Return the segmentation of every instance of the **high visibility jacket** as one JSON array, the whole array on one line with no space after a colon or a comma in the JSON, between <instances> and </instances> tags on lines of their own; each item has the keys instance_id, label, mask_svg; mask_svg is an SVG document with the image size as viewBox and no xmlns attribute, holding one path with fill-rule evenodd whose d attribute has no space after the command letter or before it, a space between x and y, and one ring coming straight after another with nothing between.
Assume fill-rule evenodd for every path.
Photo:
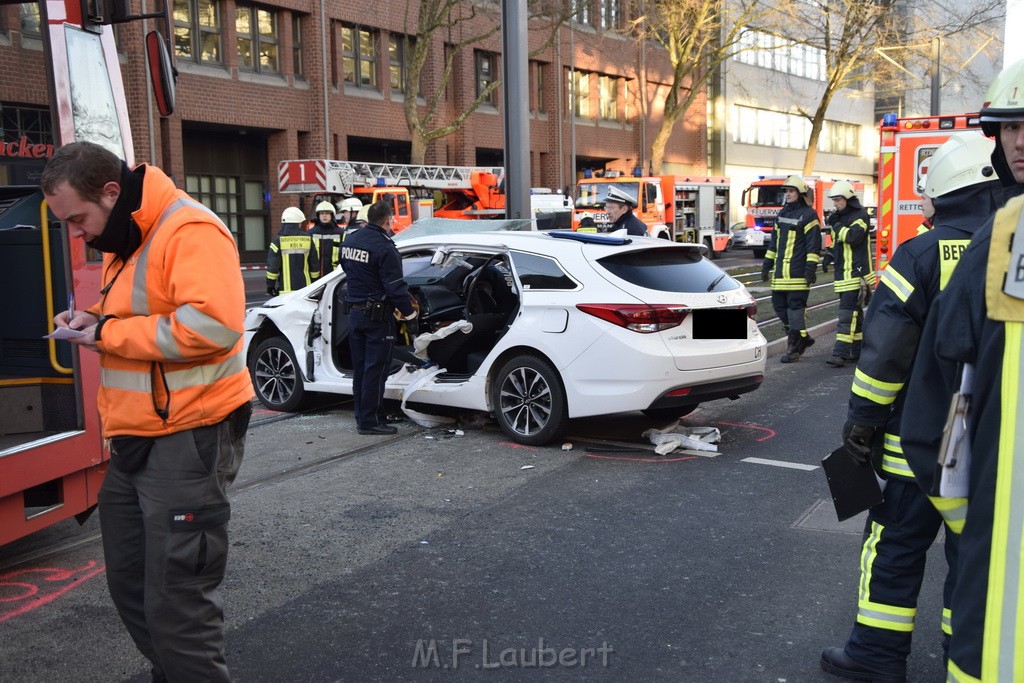
<instances>
[{"instance_id":1,"label":"high visibility jacket","mask_svg":"<svg viewBox=\"0 0 1024 683\"><path fill-rule=\"evenodd\" d=\"M945 416L963 364L974 365L973 397L967 423L971 454L967 499L937 499L950 506L962 501L959 511L961 517L960 554L970 562L961 562L952 604L952 639L949 651L948 681L1024 681L1024 660L1020 655L1024 626L1020 613L1024 592L1024 574L1019 570L1024 544L1021 522L1024 514L1024 422L1024 300L1004 293L1004 282L1019 282L1018 264L1011 259L1012 245L1024 231L1024 196L1011 200L974 238L945 289L935 303L921 341L921 351L914 368L904 420L904 451L925 492L931 491Z\"/></svg>"},{"instance_id":2,"label":"high visibility jacket","mask_svg":"<svg viewBox=\"0 0 1024 683\"><path fill-rule=\"evenodd\" d=\"M101 379L98 401L104 436L128 435L157 436L218 423L255 395L243 356L243 324L245 297L237 248L232 235L214 213L179 189L159 168L145 166L141 205L131 216L143 235L141 245L124 263L109 253L103 259L104 297L88 311L102 319L99 340Z\"/></svg>"},{"instance_id":3,"label":"high visibility jacket","mask_svg":"<svg viewBox=\"0 0 1024 683\"><path fill-rule=\"evenodd\" d=\"M269 248L266 275L268 282L277 282L279 292L288 292L300 289L310 284L320 276L317 252L311 236L297 224L285 223L271 241Z\"/></svg>"},{"instance_id":4,"label":"high visibility jacket","mask_svg":"<svg viewBox=\"0 0 1024 683\"><path fill-rule=\"evenodd\" d=\"M319 222L310 229L309 233L312 239L317 255L317 271L321 276L336 269L339 265L340 247L345 231L333 221L326 225Z\"/></svg>"},{"instance_id":5,"label":"high visibility jacket","mask_svg":"<svg viewBox=\"0 0 1024 683\"><path fill-rule=\"evenodd\" d=\"M970 187L938 199L934 228L901 244L880 276L880 285L865 315L864 346L854 376L847 418L858 425L885 426L882 467L883 475L913 481L914 477L901 448L901 418L906 396L906 387L930 306L947 283L972 235L990 216L996 204L994 182Z\"/></svg>"},{"instance_id":6,"label":"high visibility jacket","mask_svg":"<svg viewBox=\"0 0 1024 683\"><path fill-rule=\"evenodd\" d=\"M829 223L833 232L834 278L834 292L853 291L860 289L862 281L873 286L876 279L872 262L869 229L870 218L865 210L850 200L845 209L833 213L829 218Z\"/></svg>"},{"instance_id":7,"label":"high visibility jacket","mask_svg":"<svg viewBox=\"0 0 1024 683\"><path fill-rule=\"evenodd\" d=\"M817 270L822 246L821 228L816 212L805 203L803 199L799 199L795 202L787 203L777 216L772 245L765 256L765 261L769 263L772 273L771 290L809 290L807 274Z\"/></svg>"}]
</instances>

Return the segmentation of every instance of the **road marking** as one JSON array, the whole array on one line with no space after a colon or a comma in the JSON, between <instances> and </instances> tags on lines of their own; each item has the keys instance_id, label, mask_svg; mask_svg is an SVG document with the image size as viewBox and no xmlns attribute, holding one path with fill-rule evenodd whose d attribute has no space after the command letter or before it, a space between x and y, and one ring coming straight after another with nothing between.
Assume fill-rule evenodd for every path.
<instances>
[{"instance_id":1,"label":"road marking","mask_svg":"<svg viewBox=\"0 0 1024 683\"><path fill-rule=\"evenodd\" d=\"M741 459L741 462L746 462L788 468L810 471L818 469L820 466L766 459L752 457Z\"/></svg>"}]
</instances>

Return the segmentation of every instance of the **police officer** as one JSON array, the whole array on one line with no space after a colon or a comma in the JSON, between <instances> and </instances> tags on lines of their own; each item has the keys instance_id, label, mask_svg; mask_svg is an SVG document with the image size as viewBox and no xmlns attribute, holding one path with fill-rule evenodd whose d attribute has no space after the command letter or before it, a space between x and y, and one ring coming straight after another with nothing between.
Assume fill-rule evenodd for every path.
<instances>
[{"instance_id":1,"label":"police officer","mask_svg":"<svg viewBox=\"0 0 1024 683\"><path fill-rule=\"evenodd\" d=\"M1024 575L1021 571L1022 536L1021 523L1024 518L1024 421L1021 416L1024 375L1024 280L1020 268L1024 255L1024 104L1024 60L1005 68L990 88L980 111L983 131L997 140L991 160L1008 204L979 229L929 316L912 376L904 422L904 452L919 483L945 517L962 527L956 584L951 600L952 634L948 655L948 681L1023 681L1021 597L1024 593ZM938 451L951 396L967 366L973 369L971 406L966 419L970 453L966 494L934 489Z\"/></svg>"},{"instance_id":2,"label":"police officer","mask_svg":"<svg viewBox=\"0 0 1024 683\"><path fill-rule=\"evenodd\" d=\"M783 185L786 203L777 217L773 242L766 254L762 268L762 281L771 281L773 309L782 322L788 337L788 347L780 362L789 363L798 361L803 352L814 343L806 328L805 313L810 285L815 283L822 242L820 224L817 214L809 205L806 198L808 188L803 178L792 174Z\"/></svg>"},{"instance_id":3,"label":"police officer","mask_svg":"<svg viewBox=\"0 0 1024 683\"><path fill-rule=\"evenodd\" d=\"M416 317L403 276L401 255L387 234L394 221L393 207L388 202L376 202L368 207L366 224L347 237L341 251L341 263L347 278L346 303L349 309L349 339L353 362L353 388L354 412L359 435L388 435L397 433L396 427L386 424L381 408L385 382L390 368L392 348L395 340L394 310L398 310L402 320L410 320Z\"/></svg>"},{"instance_id":4,"label":"police officer","mask_svg":"<svg viewBox=\"0 0 1024 683\"><path fill-rule=\"evenodd\" d=\"M300 289L308 285L320 275L317 253L310 235L303 228L306 219L302 211L296 207L288 207L283 212L281 218L282 224L277 234L272 238L269 248L266 275L267 292L272 296Z\"/></svg>"},{"instance_id":5,"label":"police officer","mask_svg":"<svg viewBox=\"0 0 1024 683\"><path fill-rule=\"evenodd\" d=\"M328 201L322 201L316 206L317 222L309 231L312 241L317 253L317 269L321 275L331 272L338 266L340 249L344 231L337 224L335 220L335 207Z\"/></svg>"},{"instance_id":6,"label":"police officer","mask_svg":"<svg viewBox=\"0 0 1024 683\"><path fill-rule=\"evenodd\" d=\"M833 355L825 362L834 367L843 367L848 360L855 361L859 358L862 344L862 334L863 306L873 288L876 279L872 263L869 229L870 217L861 205L852 185L847 181L839 181L833 185L830 195L836 209L828 219L834 238L832 249L835 273L834 290L839 296L839 306L836 339Z\"/></svg>"},{"instance_id":7,"label":"police officer","mask_svg":"<svg viewBox=\"0 0 1024 683\"><path fill-rule=\"evenodd\" d=\"M628 235L639 236L644 236L648 234L647 227L640 219L633 214L632 209L638 206L636 199L616 186L611 186L605 201L605 206L612 224L609 231L616 231L622 229L626 229Z\"/></svg>"},{"instance_id":8,"label":"police officer","mask_svg":"<svg viewBox=\"0 0 1024 683\"><path fill-rule=\"evenodd\" d=\"M932 156L924 190L935 206L935 228L900 245L882 274L880 286L867 312L863 353L855 373L843 437L847 451L857 460L866 464L870 459L887 482L882 503L869 510L864 537L856 623L844 648L831 647L822 652L823 669L848 678L866 677L875 680L903 680L911 645L918 595L923 578L927 553L943 521L919 486L904 456L902 415L906 405L906 386L930 305L945 286L971 236L993 211L998 199L998 184L989 157L993 144L976 132L953 134ZM956 535L961 529L953 520L944 546L950 570L946 580L942 631L949 636L949 606L956 573Z\"/></svg>"}]
</instances>

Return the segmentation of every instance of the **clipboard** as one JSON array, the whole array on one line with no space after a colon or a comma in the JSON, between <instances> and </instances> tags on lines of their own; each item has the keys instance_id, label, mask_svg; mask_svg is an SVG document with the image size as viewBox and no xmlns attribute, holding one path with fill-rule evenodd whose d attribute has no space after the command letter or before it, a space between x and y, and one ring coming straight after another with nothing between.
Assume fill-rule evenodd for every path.
<instances>
[{"instance_id":1,"label":"clipboard","mask_svg":"<svg viewBox=\"0 0 1024 683\"><path fill-rule=\"evenodd\" d=\"M870 464L861 465L855 462L843 445L821 460L838 517L840 522L855 516L861 512L883 502L884 496L874 471Z\"/></svg>"}]
</instances>

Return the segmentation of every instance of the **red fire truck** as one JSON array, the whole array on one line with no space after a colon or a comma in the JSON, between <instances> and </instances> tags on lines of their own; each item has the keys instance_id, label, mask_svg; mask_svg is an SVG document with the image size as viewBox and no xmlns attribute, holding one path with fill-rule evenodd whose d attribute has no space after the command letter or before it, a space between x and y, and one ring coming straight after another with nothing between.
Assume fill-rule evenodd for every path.
<instances>
[{"instance_id":1,"label":"red fire truck","mask_svg":"<svg viewBox=\"0 0 1024 683\"><path fill-rule=\"evenodd\" d=\"M898 245L916 235L923 220L921 197L917 192L918 180L927 170L928 161L935 151L955 132L980 128L979 114L899 118L894 113L883 116L880 128L880 154L878 172L879 198L876 237L876 267L879 272L885 267Z\"/></svg>"},{"instance_id":2,"label":"red fire truck","mask_svg":"<svg viewBox=\"0 0 1024 683\"><path fill-rule=\"evenodd\" d=\"M9 295L0 325L0 546L74 515L83 520L93 508L109 460L101 436L96 404L99 375L98 356L89 352L78 353L66 343L43 337L53 330L52 316L75 300L79 309L100 298L100 258L79 240L70 241L65 230L47 210L41 192L37 186L2 185L0 193L0 282ZM119 59L110 23L144 18L125 15L126 4L69 0L48 0L39 4L54 139L51 144L33 144L35 156L49 156L53 147L85 138L108 147L132 165L134 153ZM169 116L173 107L174 91L170 58L163 35L154 31L146 40L160 113ZM164 12L144 17L166 19Z\"/></svg>"}]
</instances>

